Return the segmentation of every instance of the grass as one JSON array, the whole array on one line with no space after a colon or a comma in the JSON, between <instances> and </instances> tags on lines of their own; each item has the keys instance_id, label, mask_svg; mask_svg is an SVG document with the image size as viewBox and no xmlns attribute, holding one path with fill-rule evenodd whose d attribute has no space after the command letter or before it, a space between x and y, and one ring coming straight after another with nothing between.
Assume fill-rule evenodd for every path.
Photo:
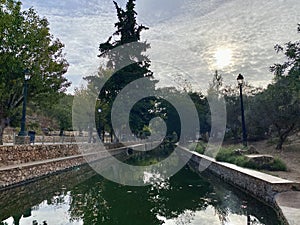
<instances>
[{"instance_id":1,"label":"grass","mask_svg":"<svg viewBox=\"0 0 300 225\"><path fill-rule=\"evenodd\" d=\"M246 165L248 161L247 157L246 157L242 155L237 155L235 152L235 148L233 147L228 147L226 148L221 148L216 157L216 160L219 161L231 163L242 167L246 167Z\"/></svg>"},{"instance_id":2,"label":"grass","mask_svg":"<svg viewBox=\"0 0 300 225\"><path fill-rule=\"evenodd\" d=\"M270 169L268 170L275 171L287 171L287 167L285 163L280 159L279 158L275 158L272 164L270 164Z\"/></svg>"},{"instance_id":3,"label":"grass","mask_svg":"<svg viewBox=\"0 0 300 225\"><path fill-rule=\"evenodd\" d=\"M204 154L204 153L206 149L206 144L203 142L193 142L195 143L191 143L188 147L189 150L199 152L197 153L203 154Z\"/></svg>"},{"instance_id":4,"label":"grass","mask_svg":"<svg viewBox=\"0 0 300 225\"><path fill-rule=\"evenodd\" d=\"M274 158L274 160L268 164L260 165L252 161L247 157L245 155L241 155L236 152L237 148L243 149L243 147L241 146L229 146L227 147L222 147L219 151L215 157L217 161L223 162L227 162L242 167L249 168L257 170L281 171L287 171L287 167L285 163L280 159L278 158ZM191 151L195 151L201 154L204 154L206 149L207 144L203 142L199 142L195 143L191 143L188 147Z\"/></svg>"},{"instance_id":5,"label":"grass","mask_svg":"<svg viewBox=\"0 0 300 225\"><path fill-rule=\"evenodd\" d=\"M285 163L280 159L278 158L274 158L274 160L270 163L262 165L259 165L249 160L246 156L237 154L235 151L236 148L232 146L233 147L221 148L216 157L217 162L218 161L231 163L239 166L258 170L280 171L287 171L287 167Z\"/></svg>"}]
</instances>

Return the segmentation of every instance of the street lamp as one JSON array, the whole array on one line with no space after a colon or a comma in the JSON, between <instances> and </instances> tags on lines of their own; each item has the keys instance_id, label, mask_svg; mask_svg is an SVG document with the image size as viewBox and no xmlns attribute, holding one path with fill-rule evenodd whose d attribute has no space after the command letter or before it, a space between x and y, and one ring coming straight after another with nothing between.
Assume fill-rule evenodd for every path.
<instances>
[{"instance_id":1,"label":"street lamp","mask_svg":"<svg viewBox=\"0 0 300 225\"><path fill-rule=\"evenodd\" d=\"M19 136L26 136L27 134L25 130L26 120L26 111L27 95L27 86L28 81L30 78L30 74L28 69L27 68L24 72L24 82L23 99L23 103L22 114L21 125L21 129L18 135Z\"/></svg>"},{"instance_id":2,"label":"street lamp","mask_svg":"<svg viewBox=\"0 0 300 225\"><path fill-rule=\"evenodd\" d=\"M101 116L100 116L102 111L100 107L98 110L99 116L99 132L98 130L99 138L100 140L104 141L104 134L102 138L101 137Z\"/></svg>"},{"instance_id":3,"label":"street lamp","mask_svg":"<svg viewBox=\"0 0 300 225\"><path fill-rule=\"evenodd\" d=\"M244 78L240 73L237 78L237 80L240 90L240 96L241 108L242 124L243 137L242 141L244 146L246 147L247 145L247 136L245 123L244 108L243 102L242 87L244 83Z\"/></svg>"}]
</instances>

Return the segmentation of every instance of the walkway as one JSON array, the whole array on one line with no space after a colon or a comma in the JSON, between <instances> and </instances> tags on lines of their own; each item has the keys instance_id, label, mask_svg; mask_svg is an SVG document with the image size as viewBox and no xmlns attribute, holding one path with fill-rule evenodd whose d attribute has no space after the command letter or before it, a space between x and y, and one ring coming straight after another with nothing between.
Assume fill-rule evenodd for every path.
<instances>
[{"instance_id":1,"label":"walkway","mask_svg":"<svg viewBox=\"0 0 300 225\"><path fill-rule=\"evenodd\" d=\"M275 198L276 202L281 210L284 216L287 220L289 224L290 225L299 225L300 223L300 192L295 191L291 191L289 192L285 192L277 194Z\"/></svg>"}]
</instances>

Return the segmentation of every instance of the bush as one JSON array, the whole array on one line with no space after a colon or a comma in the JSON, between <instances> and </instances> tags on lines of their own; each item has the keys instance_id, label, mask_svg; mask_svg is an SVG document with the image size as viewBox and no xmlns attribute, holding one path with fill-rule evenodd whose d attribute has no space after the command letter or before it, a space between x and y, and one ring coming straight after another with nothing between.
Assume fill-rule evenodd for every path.
<instances>
[{"instance_id":1,"label":"bush","mask_svg":"<svg viewBox=\"0 0 300 225\"><path fill-rule=\"evenodd\" d=\"M242 155L237 155L234 148L230 147L228 148L221 148L216 157L216 160L219 161L231 163L242 167L246 167L244 166L247 165L248 160L247 157L246 157Z\"/></svg>"},{"instance_id":2,"label":"bush","mask_svg":"<svg viewBox=\"0 0 300 225\"><path fill-rule=\"evenodd\" d=\"M271 163L264 165L261 166L249 160L246 156L237 154L234 147L231 147L227 148L221 148L216 157L217 162L218 161L231 163L241 167L244 167L253 169L260 170L264 169L272 171L286 171L287 167L283 161L278 158L275 158Z\"/></svg>"},{"instance_id":3,"label":"bush","mask_svg":"<svg viewBox=\"0 0 300 225\"><path fill-rule=\"evenodd\" d=\"M200 154L204 154L206 148L206 144L202 142L193 142L195 143L191 143L188 147L189 150L198 152Z\"/></svg>"},{"instance_id":4,"label":"bush","mask_svg":"<svg viewBox=\"0 0 300 225\"><path fill-rule=\"evenodd\" d=\"M270 166L269 170L274 171L287 171L287 167L285 163L280 159L279 158L275 158L272 164L268 165Z\"/></svg>"}]
</instances>

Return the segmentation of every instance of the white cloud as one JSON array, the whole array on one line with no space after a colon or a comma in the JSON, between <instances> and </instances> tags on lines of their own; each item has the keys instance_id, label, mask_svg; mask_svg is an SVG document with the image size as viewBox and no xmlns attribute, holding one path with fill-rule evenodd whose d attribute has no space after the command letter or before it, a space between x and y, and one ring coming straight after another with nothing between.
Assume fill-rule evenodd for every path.
<instances>
[{"instance_id":1,"label":"white cloud","mask_svg":"<svg viewBox=\"0 0 300 225\"><path fill-rule=\"evenodd\" d=\"M300 21L300 2L296 0L188 0L179 1L139 0L137 4L138 16L138 21L149 26L150 30L142 33L142 38L148 40L152 47L149 53L153 63L152 67L158 78L165 82L169 81L175 73L185 73L195 86L206 87L214 69L214 53L218 47L226 46L232 50L233 63L228 67L220 71L224 76L224 81L230 83L235 82L235 78L238 73L243 73L245 77L250 83L264 85L272 79L272 75L267 68L275 62L279 62L283 59L276 54L273 48L275 44L299 39L295 28ZM97 56L99 44L105 41L114 31L114 24L116 20L116 15L112 1L108 0L71 0L35 1L24 0L25 7L33 5L41 16L46 16L50 22L51 32L65 43L67 56L70 66L67 76L73 83L74 87L80 83L80 78L96 71L99 63ZM117 1L124 6L124 0ZM166 64L170 66L161 66Z\"/></svg>"}]
</instances>

